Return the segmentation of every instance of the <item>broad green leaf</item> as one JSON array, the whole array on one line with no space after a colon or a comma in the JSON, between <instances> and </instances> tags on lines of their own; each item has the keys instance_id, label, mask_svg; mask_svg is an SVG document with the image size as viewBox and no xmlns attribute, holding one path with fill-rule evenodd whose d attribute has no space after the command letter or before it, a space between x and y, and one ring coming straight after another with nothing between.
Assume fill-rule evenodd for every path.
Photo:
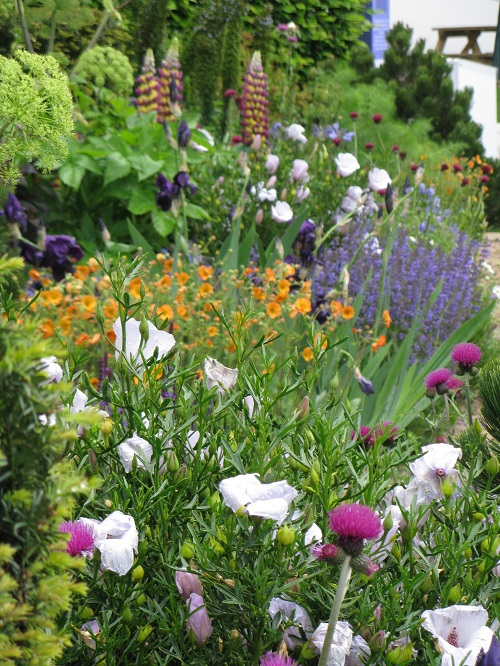
<instances>
[{"instance_id":1,"label":"broad green leaf","mask_svg":"<svg viewBox=\"0 0 500 666\"><path fill-rule=\"evenodd\" d=\"M156 203L154 194L150 191L140 189L134 191L128 203L127 209L135 215L141 215L156 209Z\"/></svg>"},{"instance_id":2,"label":"broad green leaf","mask_svg":"<svg viewBox=\"0 0 500 666\"><path fill-rule=\"evenodd\" d=\"M80 153L75 156L75 163L87 170L97 175L102 175L102 170L97 160L85 154Z\"/></svg>"},{"instance_id":3,"label":"broad green leaf","mask_svg":"<svg viewBox=\"0 0 500 666\"><path fill-rule=\"evenodd\" d=\"M239 266L248 266L250 260L250 256L252 248L254 244L255 235L256 231L254 222L252 225L248 233L243 240L240 245L238 255L238 262Z\"/></svg>"},{"instance_id":4,"label":"broad green leaf","mask_svg":"<svg viewBox=\"0 0 500 666\"><path fill-rule=\"evenodd\" d=\"M155 161L145 154L141 155L133 155L128 158L128 161L133 168L138 172L138 176L139 182L156 174L163 168L163 161Z\"/></svg>"},{"instance_id":5,"label":"broad green leaf","mask_svg":"<svg viewBox=\"0 0 500 666\"><path fill-rule=\"evenodd\" d=\"M168 212L163 211L158 209L152 210L152 219L153 225L155 229L160 236L165 237L172 232L175 228L177 222L173 215Z\"/></svg>"},{"instance_id":6,"label":"broad green leaf","mask_svg":"<svg viewBox=\"0 0 500 666\"><path fill-rule=\"evenodd\" d=\"M191 203L187 203L185 206L185 210L187 217L197 220L206 220L210 219L209 214L201 207Z\"/></svg>"},{"instance_id":7,"label":"broad green leaf","mask_svg":"<svg viewBox=\"0 0 500 666\"><path fill-rule=\"evenodd\" d=\"M128 175L131 170L131 166L128 160L124 156L117 152L112 152L107 157L106 162L104 182L105 186L110 183L115 181Z\"/></svg>"},{"instance_id":8,"label":"broad green leaf","mask_svg":"<svg viewBox=\"0 0 500 666\"><path fill-rule=\"evenodd\" d=\"M59 177L63 183L74 189L78 189L85 173L85 168L81 165L74 162L66 162L59 170Z\"/></svg>"},{"instance_id":9,"label":"broad green leaf","mask_svg":"<svg viewBox=\"0 0 500 666\"><path fill-rule=\"evenodd\" d=\"M143 252L151 254L152 256L154 252L152 247L140 232L130 219L128 219L127 224L129 229L130 235L134 244L138 247L142 248Z\"/></svg>"}]
</instances>

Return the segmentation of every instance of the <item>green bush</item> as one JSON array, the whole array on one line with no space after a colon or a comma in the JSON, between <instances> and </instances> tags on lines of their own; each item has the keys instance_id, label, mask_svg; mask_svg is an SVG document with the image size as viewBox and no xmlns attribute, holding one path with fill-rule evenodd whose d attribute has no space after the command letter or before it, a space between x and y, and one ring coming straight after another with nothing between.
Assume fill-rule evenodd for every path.
<instances>
[{"instance_id":1,"label":"green bush","mask_svg":"<svg viewBox=\"0 0 500 666\"><path fill-rule=\"evenodd\" d=\"M121 95L129 95L132 91L134 80L133 71L128 58L119 51L111 47L106 47L96 46L82 55L75 69L75 73L84 78L88 81L101 88L106 87Z\"/></svg>"}]
</instances>

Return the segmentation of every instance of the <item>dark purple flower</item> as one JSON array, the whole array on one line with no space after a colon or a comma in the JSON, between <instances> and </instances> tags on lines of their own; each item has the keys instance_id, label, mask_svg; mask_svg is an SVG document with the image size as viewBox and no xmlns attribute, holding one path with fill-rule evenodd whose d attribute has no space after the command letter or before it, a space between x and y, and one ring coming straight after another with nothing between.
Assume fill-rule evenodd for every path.
<instances>
[{"instance_id":1,"label":"dark purple flower","mask_svg":"<svg viewBox=\"0 0 500 666\"><path fill-rule=\"evenodd\" d=\"M354 121L358 119L359 117L359 113L357 112L350 112L349 117Z\"/></svg>"},{"instance_id":2,"label":"dark purple flower","mask_svg":"<svg viewBox=\"0 0 500 666\"><path fill-rule=\"evenodd\" d=\"M21 255L27 262L39 267L44 267L52 269L53 276L56 281L60 281L64 278L66 273L74 273L73 263L82 259L84 255L83 250L74 238L66 235L46 235L44 241L45 249L42 250L21 240Z\"/></svg>"},{"instance_id":3,"label":"dark purple flower","mask_svg":"<svg viewBox=\"0 0 500 666\"><path fill-rule=\"evenodd\" d=\"M185 120L182 120L179 126L178 131L178 144L180 148L186 148L191 138L191 132ZM172 79L172 83L174 83L176 79Z\"/></svg>"},{"instance_id":4,"label":"dark purple flower","mask_svg":"<svg viewBox=\"0 0 500 666\"><path fill-rule=\"evenodd\" d=\"M385 194L385 201L386 209L389 214L393 211L394 206L393 201L393 189L390 183L387 186Z\"/></svg>"},{"instance_id":5,"label":"dark purple flower","mask_svg":"<svg viewBox=\"0 0 500 666\"><path fill-rule=\"evenodd\" d=\"M493 635L488 651L485 653L482 647L477 658L476 665L474 666L500 666L500 642L496 635Z\"/></svg>"},{"instance_id":6,"label":"dark purple flower","mask_svg":"<svg viewBox=\"0 0 500 666\"><path fill-rule=\"evenodd\" d=\"M438 388L440 385L445 384L451 377L451 371L445 368L441 368L431 372L425 377L424 382L427 389Z\"/></svg>"},{"instance_id":7,"label":"dark purple flower","mask_svg":"<svg viewBox=\"0 0 500 666\"><path fill-rule=\"evenodd\" d=\"M174 177L174 183L178 188L185 189L189 188L192 194L196 194L196 187L190 180L188 173L184 171L179 171Z\"/></svg>"},{"instance_id":8,"label":"dark purple flower","mask_svg":"<svg viewBox=\"0 0 500 666\"><path fill-rule=\"evenodd\" d=\"M374 440L373 431L370 427L366 426L360 426L359 433L356 431L351 431L351 441L358 440L362 441L366 448L371 448L374 444Z\"/></svg>"},{"instance_id":9,"label":"dark purple flower","mask_svg":"<svg viewBox=\"0 0 500 666\"><path fill-rule=\"evenodd\" d=\"M0 215L4 215L9 223L14 224L18 224L23 233L26 231L26 214L21 204L15 195L11 193L9 193L4 210L0 210Z\"/></svg>"},{"instance_id":10,"label":"dark purple flower","mask_svg":"<svg viewBox=\"0 0 500 666\"><path fill-rule=\"evenodd\" d=\"M390 421L384 421L383 424L377 425L374 431L374 438L378 440L379 439L383 438L384 443L389 444L393 443L398 435L399 430L398 426L396 426Z\"/></svg>"},{"instance_id":11,"label":"dark purple flower","mask_svg":"<svg viewBox=\"0 0 500 666\"><path fill-rule=\"evenodd\" d=\"M367 151L370 151L374 149L375 145L373 142L369 142L365 143L365 146L364 146Z\"/></svg>"},{"instance_id":12,"label":"dark purple flower","mask_svg":"<svg viewBox=\"0 0 500 666\"><path fill-rule=\"evenodd\" d=\"M377 124L381 123L382 119L382 115L380 114L373 114L372 117L373 122L376 124Z\"/></svg>"},{"instance_id":13,"label":"dark purple flower","mask_svg":"<svg viewBox=\"0 0 500 666\"><path fill-rule=\"evenodd\" d=\"M159 173L157 177L156 184L159 190L156 195L156 203L159 208L165 211L169 211L172 205L174 198L179 194L179 187L166 178L163 173Z\"/></svg>"},{"instance_id":14,"label":"dark purple flower","mask_svg":"<svg viewBox=\"0 0 500 666\"><path fill-rule=\"evenodd\" d=\"M459 393L460 391L463 387L463 381L458 377L454 377L453 375L446 383L448 390L452 391L456 391Z\"/></svg>"},{"instance_id":15,"label":"dark purple flower","mask_svg":"<svg viewBox=\"0 0 500 666\"><path fill-rule=\"evenodd\" d=\"M334 544L329 543L324 545L320 544L316 544L312 551L312 555L319 561L337 561L339 558L340 552L338 547Z\"/></svg>"}]
</instances>

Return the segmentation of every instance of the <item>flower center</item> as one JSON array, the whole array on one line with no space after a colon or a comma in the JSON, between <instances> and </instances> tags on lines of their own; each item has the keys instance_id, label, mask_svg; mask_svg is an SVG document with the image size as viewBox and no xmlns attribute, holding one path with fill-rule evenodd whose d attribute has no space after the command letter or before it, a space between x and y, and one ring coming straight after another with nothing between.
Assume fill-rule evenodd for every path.
<instances>
[{"instance_id":1,"label":"flower center","mask_svg":"<svg viewBox=\"0 0 500 666\"><path fill-rule=\"evenodd\" d=\"M448 635L447 642L451 645L455 647L458 647L458 634L455 626L452 630Z\"/></svg>"},{"instance_id":2,"label":"flower center","mask_svg":"<svg viewBox=\"0 0 500 666\"><path fill-rule=\"evenodd\" d=\"M441 477L444 477L446 474L445 470L443 468L439 468L436 470L436 474Z\"/></svg>"}]
</instances>

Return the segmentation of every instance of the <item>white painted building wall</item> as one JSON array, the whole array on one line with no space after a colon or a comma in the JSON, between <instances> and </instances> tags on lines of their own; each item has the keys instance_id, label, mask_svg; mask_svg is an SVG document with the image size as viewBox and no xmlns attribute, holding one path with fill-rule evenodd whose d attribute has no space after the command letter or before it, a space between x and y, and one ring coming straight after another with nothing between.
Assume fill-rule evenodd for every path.
<instances>
[{"instance_id":1,"label":"white painted building wall","mask_svg":"<svg viewBox=\"0 0 500 666\"><path fill-rule=\"evenodd\" d=\"M432 28L443 27L488 26L495 26L498 20L499 6L499 0L417 0L390 0L390 14L391 26L400 21L409 25L414 29L414 39L425 38L427 48L435 48L438 38L437 32ZM447 40L445 53L458 54L466 44L466 38L456 38ZM480 36L478 43L483 52L493 52L494 44L494 34L485 34Z\"/></svg>"}]
</instances>

